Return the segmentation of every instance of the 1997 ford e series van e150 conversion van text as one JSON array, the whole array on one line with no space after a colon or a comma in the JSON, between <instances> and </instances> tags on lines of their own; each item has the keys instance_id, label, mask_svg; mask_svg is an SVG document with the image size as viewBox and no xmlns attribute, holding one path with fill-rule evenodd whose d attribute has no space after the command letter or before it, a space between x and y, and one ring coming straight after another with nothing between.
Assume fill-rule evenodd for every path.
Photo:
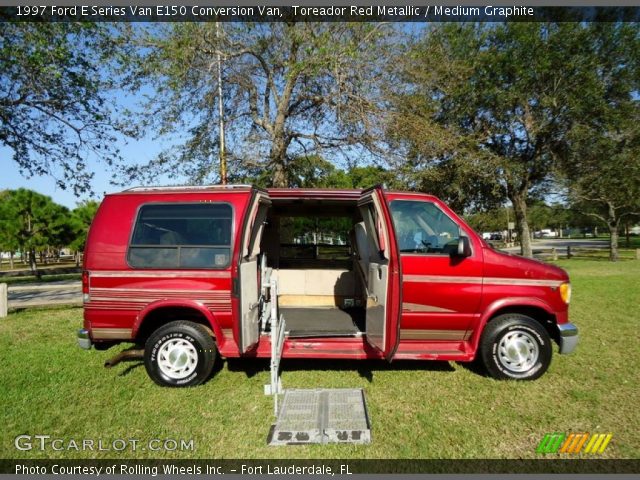
<instances>
[{"instance_id":1,"label":"1997 ford e series van e150 conversion van text","mask_svg":"<svg viewBox=\"0 0 640 480\"><path fill-rule=\"evenodd\" d=\"M571 290L567 273L558 267L496 251L440 200L422 193L384 191L380 186L365 190L293 189L263 190L249 186L137 188L105 196L91 227L86 246L83 275L84 327L77 335L82 348L106 348L125 341L139 345L149 376L161 386L194 386L210 376L217 353L225 357L273 357L275 351L280 358L387 359L481 361L491 376L503 379L536 379L549 368L554 342L562 353L571 353L578 341L577 328L567 320ZM280 317L284 324L280 347L274 349L273 320Z\"/></svg>"}]
</instances>

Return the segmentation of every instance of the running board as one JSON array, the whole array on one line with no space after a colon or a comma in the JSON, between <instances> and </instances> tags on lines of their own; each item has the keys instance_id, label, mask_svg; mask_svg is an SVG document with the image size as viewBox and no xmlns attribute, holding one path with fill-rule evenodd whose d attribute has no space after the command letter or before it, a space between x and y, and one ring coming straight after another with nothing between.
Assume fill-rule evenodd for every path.
<instances>
[{"instance_id":1,"label":"running board","mask_svg":"<svg viewBox=\"0 0 640 480\"><path fill-rule=\"evenodd\" d=\"M371 442L371 429L363 389L292 389L284 391L284 399L275 424L271 428L266 442L270 445L349 443L365 444Z\"/></svg>"},{"instance_id":2,"label":"running board","mask_svg":"<svg viewBox=\"0 0 640 480\"><path fill-rule=\"evenodd\" d=\"M363 333L359 331L357 332L352 331L348 332L342 331L297 331L293 330L286 333L287 338L318 338L331 337L329 338L338 337L345 337L350 338L363 336Z\"/></svg>"}]
</instances>

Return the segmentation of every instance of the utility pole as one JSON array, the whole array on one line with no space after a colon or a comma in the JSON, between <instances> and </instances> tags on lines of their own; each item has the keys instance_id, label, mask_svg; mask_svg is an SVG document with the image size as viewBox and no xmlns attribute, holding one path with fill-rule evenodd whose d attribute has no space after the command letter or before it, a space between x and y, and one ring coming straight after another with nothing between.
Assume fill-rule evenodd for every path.
<instances>
[{"instance_id":1,"label":"utility pole","mask_svg":"<svg viewBox=\"0 0 640 480\"><path fill-rule=\"evenodd\" d=\"M506 241L509 246L510 246L512 239L512 232L510 219L509 212L509 207L507 203L505 206L506 211L507 225L507 237ZM505 189L507 200L509 200L508 195L508 185L509 184L505 183Z\"/></svg>"},{"instance_id":2,"label":"utility pole","mask_svg":"<svg viewBox=\"0 0 640 480\"><path fill-rule=\"evenodd\" d=\"M220 24L218 20L216 23L216 38L218 46L217 59L217 70L218 92L219 122L219 151L220 173L220 178L221 184L226 185L227 181L227 168L225 154L224 116L223 100L222 93L222 63L219 40L220 38Z\"/></svg>"}]
</instances>

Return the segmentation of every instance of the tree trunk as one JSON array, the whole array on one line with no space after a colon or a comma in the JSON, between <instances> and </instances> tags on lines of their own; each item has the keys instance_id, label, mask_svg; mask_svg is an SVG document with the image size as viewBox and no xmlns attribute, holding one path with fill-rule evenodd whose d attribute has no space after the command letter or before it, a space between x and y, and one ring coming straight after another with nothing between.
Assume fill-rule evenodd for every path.
<instances>
[{"instance_id":1,"label":"tree trunk","mask_svg":"<svg viewBox=\"0 0 640 480\"><path fill-rule=\"evenodd\" d=\"M272 170L272 186L278 188L285 188L289 187L289 177L286 165L286 147L283 139L278 139L274 141L270 151L270 163ZM282 132L280 135L284 136L284 132Z\"/></svg>"},{"instance_id":2,"label":"tree trunk","mask_svg":"<svg viewBox=\"0 0 640 480\"><path fill-rule=\"evenodd\" d=\"M10 268L12 271L14 268L14 252L9 252L10 254L9 260Z\"/></svg>"},{"instance_id":3,"label":"tree trunk","mask_svg":"<svg viewBox=\"0 0 640 480\"><path fill-rule=\"evenodd\" d=\"M610 255L609 257L610 261L615 262L619 260L618 241L619 243L618 234L618 228L617 223L613 222L609 222L610 238Z\"/></svg>"},{"instance_id":4,"label":"tree trunk","mask_svg":"<svg viewBox=\"0 0 640 480\"><path fill-rule=\"evenodd\" d=\"M288 178L286 170L284 165L280 163L275 163L277 164L272 164L273 166L272 183L273 187L280 188L285 188L289 186Z\"/></svg>"},{"instance_id":5,"label":"tree trunk","mask_svg":"<svg viewBox=\"0 0 640 480\"><path fill-rule=\"evenodd\" d=\"M29 252L29 263L31 271L34 275L38 275L37 274L36 253L34 248L31 248Z\"/></svg>"},{"instance_id":6,"label":"tree trunk","mask_svg":"<svg viewBox=\"0 0 640 480\"><path fill-rule=\"evenodd\" d=\"M610 261L615 262L619 260L618 243L619 242L618 229L620 223L620 219L616 216L616 210L614 206L610 201L607 205L608 209L607 224L610 234L610 255L609 257Z\"/></svg>"},{"instance_id":7,"label":"tree trunk","mask_svg":"<svg viewBox=\"0 0 640 480\"><path fill-rule=\"evenodd\" d=\"M517 193L512 195L510 199L513 205L516 223L516 227L520 241L521 251L521 255L529 258L533 258L530 229L528 224L527 215L526 194L522 193Z\"/></svg>"}]
</instances>

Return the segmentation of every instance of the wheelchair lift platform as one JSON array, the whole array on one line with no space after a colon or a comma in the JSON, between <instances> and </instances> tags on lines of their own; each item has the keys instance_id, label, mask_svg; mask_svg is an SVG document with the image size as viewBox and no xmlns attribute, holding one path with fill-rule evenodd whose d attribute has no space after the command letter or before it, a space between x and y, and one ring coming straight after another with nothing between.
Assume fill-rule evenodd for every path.
<instances>
[{"instance_id":1,"label":"wheelchair lift platform","mask_svg":"<svg viewBox=\"0 0 640 480\"><path fill-rule=\"evenodd\" d=\"M276 420L269 433L268 445L306 444L313 443L323 444L328 443L370 443L371 438L369 418L367 412L363 389L292 389L284 391L284 399Z\"/></svg>"},{"instance_id":2,"label":"wheelchair lift platform","mask_svg":"<svg viewBox=\"0 0 640 480\"><path fill-rule=\"evenodd\" d=\"M270 301L263 310L265 317L262 321L270 325L271 348L270 383L264 387L265 395L272 395L274 399L274 413L277 421L271 426L267 441L268 445L318 444L335 443L354 443L363 444L371 442L371 427L363 389L283 389L280 377L280 366L285 335L285 320L277 311L277 283L275 279L270 279L269 285ZM284 397L279 405L279 395Z\"/></svg>"}]
</instances>

